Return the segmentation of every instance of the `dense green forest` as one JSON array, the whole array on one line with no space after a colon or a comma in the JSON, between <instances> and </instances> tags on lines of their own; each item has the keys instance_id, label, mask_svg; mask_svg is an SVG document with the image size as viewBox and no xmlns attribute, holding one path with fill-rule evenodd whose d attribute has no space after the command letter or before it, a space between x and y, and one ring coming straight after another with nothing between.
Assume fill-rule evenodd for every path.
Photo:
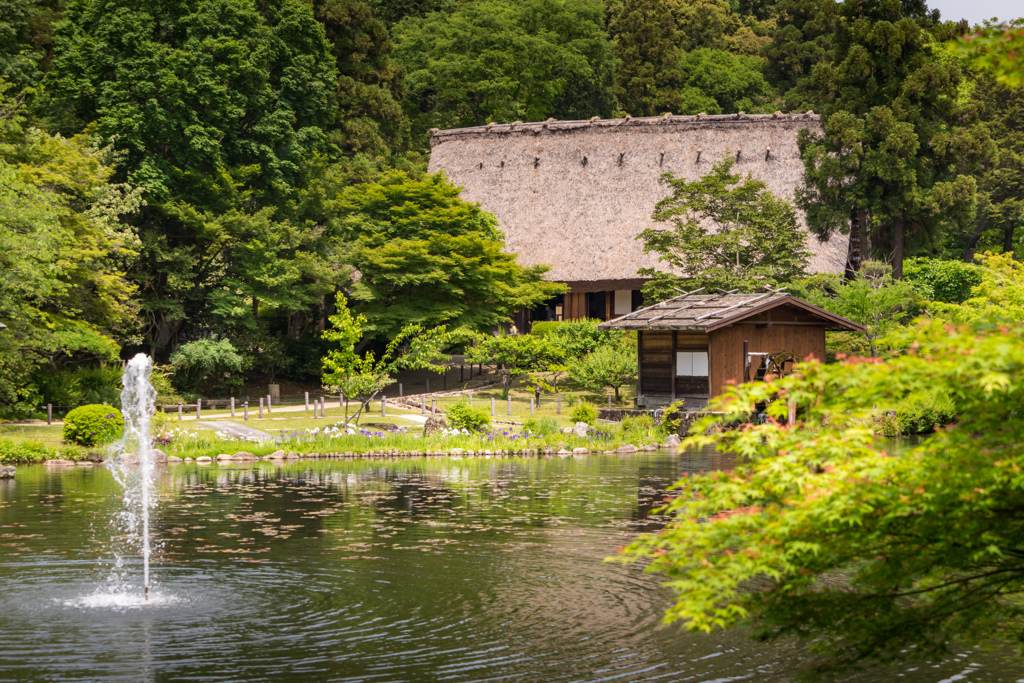
<instances>
[{"instance_id":1,"label":"dense green forest","mask_svg":"<svg viewBox=\"0 0 1024 683\"><path fill-rule=\"evenodd\" d=\"M246 376L317 381L325 348L321 336L341 294L366 321L360 348L380 347L408 324L488 329L521 307L538 305L557 291L538 268L524 268L506 253L494 217L465 202L443 177L427 175L428 130L500 121L727 112L817 111L825 117L825 136L801 138L808 186L796 199L815 231L825 237L852 225L865 256L890 260L897 280L907 256L963 261L984 250L1020 255L1024 206L1024 91L1011 89L945 45L971 28L942 18L917 0L522 0L418 0L173 0L2 0L0 15L0 323L0 417L25 416L57 397L69 378L141 350L165 365L183 344L209 339L234 372L223 381L225 391Z\"/></svg>"}]
</instances>

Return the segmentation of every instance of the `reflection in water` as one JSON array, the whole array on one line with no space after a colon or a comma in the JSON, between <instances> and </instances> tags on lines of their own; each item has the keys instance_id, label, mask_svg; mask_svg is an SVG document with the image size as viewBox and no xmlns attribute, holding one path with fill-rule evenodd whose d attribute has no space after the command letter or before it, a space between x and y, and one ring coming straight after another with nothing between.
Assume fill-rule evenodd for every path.
<instances>
[{"instance_id":1,"label":"reflection in water","mask_svg":"<svg viewBox=\"0 0 1024 683\"><path fill-rule=\"evenodd\" d=\"M112 557L108 521L117 509L116 485L105 470L21 468L17 487L0 486L0 638L0 680L174 680L375 681L628 681L789 680L804 660L804 651L793 643L754 644L739 632L696 637L658 623L671 595L637 567L602 562L637 531L661 523L650 511L662 504L667 488L684 474L731 467L728 457L713 453L657 454L556 459L445 459L374 462L319 461L220 467L176 466L159 475L155 557L157 580L150 605L113 607L88 601L105 574L97 561ZM945 663L866 673L846 680L900 677L907 681L1006 681L1024 678L1024 669L1013 654L961 651ZM137 563L124 571L141 573Z\"/></svg>"}]
</instances>

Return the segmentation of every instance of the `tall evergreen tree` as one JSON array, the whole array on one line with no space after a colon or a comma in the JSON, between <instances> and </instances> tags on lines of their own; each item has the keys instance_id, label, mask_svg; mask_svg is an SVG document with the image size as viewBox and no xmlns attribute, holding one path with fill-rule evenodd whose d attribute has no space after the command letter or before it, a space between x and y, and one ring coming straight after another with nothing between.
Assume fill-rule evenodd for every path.
<instances>
[{"instance_id":1,"label":"tall evergreen tree","mask_svg":"<svg viewBox=\"0 0 1024 683\"><path fill-rule=\"evenodd\" d=\"M798 201L807 212L809 226L825 239L834 232L849 230L851 216L857 216L855 226L871 226L866 233L853 235L854 241L870 240L870 252L892 262L894 278L901 278L903 258L908 249L935 243L942 221L969 222L974 216L976 184L973 176L982 161L992 155L992 146L985 129L975 123L971 109L958 98L962 76L960 66L935 43L936 17L922 3L908 2L906 7L896 0L846 0L842 5L835 35L835 54L831 64L816 66L813 72L814 95L824 108L823 136L803 131L798 142L805 162L805 188L797 191Z\"/></svg>"},{"instance_id":2,"label":"tall evergreen tree","mask_svg":"<svg viewBox=\"0 0 1024 683\"><path fill-rule=\"evenodd\" d=\"M832 0L783 0L777 4L777 27L772 36L772 40L761 51L765 59L764 70L766 78L783 100L783 108L787 111L818 110L819 106L813 84L812 72L815 65L825 66L831 61L834 47L833 38L839 16L839 4Z\"/></svg>"},{"instance_id":3,"label":"tall evergreen tree","mask_svg":"<svg viewBox=\"0 0 1024 683\"><path fill-rule=\"evenodd\" d=\"M615 86L620 108L633 116L649 116L680 109L682 103L679 93L683 76L679 63L685 51L680 47L680 36L668 0L620 0L609 7L608 33L615 46L615 54L619 61L615 76Z\"/></svg>"}]
</instances>

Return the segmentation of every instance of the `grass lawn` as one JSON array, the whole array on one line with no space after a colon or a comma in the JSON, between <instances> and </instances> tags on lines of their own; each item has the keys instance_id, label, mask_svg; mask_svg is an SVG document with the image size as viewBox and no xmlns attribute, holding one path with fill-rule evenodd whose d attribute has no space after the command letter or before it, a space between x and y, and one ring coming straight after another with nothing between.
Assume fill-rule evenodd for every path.
<instances>
[{"instance_id":1,"label":"grass lawn","mask_svg":"<svg viewBox=\"0 0 1024 683\"><path fill-rule=\"evenodd\" d=\"M16 443L21 443L37 441L52 445L62 444L62 425L43 425L0 425L0 438Z\"/></svg>"}]
</instances>

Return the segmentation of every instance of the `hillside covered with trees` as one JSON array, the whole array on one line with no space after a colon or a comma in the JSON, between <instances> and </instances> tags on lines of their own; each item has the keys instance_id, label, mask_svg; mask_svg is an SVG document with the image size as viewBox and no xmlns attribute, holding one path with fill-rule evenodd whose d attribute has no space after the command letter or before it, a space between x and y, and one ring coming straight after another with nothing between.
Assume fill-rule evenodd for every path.
<instances>
[{"instance_id":1,"label":"hillside covered with trees","mask_svg":"<svg viewBox=\"0 0 1024 683\"><path fill-rule=\"evenodd\" d=\"M0 25L0 323L0 418L26 416L59 397L68 376L143 350L165 365L182 345L216 339L235 368L224 389L248 376L318 382L326 349L322 336L341 296L366 320L358 349L382 348L406 325L461 327L484 332L522 306L536 306L561 290L502 252L503 238L492 216L465 202L443 177L427 175L428 130L501 121L730 112L816 111L824 115L824 136L801 139L808 185L797 201L821 236L853 228L861 257L889 261L898 280L911 256L961 262L987 250L1020 255L1024 209L1024 92L946 44L972 28L943 18L918 1L746 0L527 0L516 4L487 0L313 0L187 0L165 3L114 0L7 0Z\"/></svg>"}]
</instances>

